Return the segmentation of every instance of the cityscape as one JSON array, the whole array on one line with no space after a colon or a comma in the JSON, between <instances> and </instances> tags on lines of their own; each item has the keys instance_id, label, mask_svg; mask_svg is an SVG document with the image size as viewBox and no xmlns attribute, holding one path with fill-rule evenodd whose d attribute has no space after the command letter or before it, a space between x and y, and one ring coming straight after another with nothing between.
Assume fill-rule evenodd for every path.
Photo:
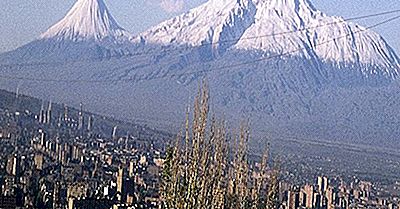
<instances>
[{"instance_id":1,"label":"cityscape","mask_svg":"<svg viewBox=\"0 0 400 209\"><path fill-rule=\"evenodd\" d=\"M21 105L18 100L27 100L16 96L10 106L0 108L0 141L1 145L0 180L1 189L0 208L128 208L160 208L161 202L160 194L162 170L166 155L165 150L162 146L157 145L157 140L145 134L122 134L127 130L118 130L117 126L113 126L108 133L96 132L101 124L91 113L60 106L56 109L54 104L46 102L38 111L27 109L15 108L15 104ZM302 185L290 182L290 175L282 170L279 183L279 208L286 209L312 208L319 209L331 209L370 208L395 209L399 208L400 182L395 182L392 188L379 187L375 182L364 181L355 177L349 181L337 177L319 176L315 179L303 179L309 183ZM254 160L249 173L254 176L260 176L259 161ZM158 136L167 141L171 136L160 132ZM25 103L36 103L28 99ZM17 95L9 94L8 99Z\"/></svg>"}]
</instances>

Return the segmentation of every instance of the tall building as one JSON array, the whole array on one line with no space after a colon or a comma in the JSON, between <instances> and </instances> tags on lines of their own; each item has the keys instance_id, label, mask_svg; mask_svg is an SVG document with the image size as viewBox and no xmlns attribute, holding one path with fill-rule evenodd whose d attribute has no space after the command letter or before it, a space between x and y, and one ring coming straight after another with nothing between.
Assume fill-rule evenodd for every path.
<instances>
[{"instance_id":1,"label":"tall building","mask_svg":"<svg viewBox=\"0 0 400 209\"><path fill-rule=\"evenodd\" d=\"M53 208L60 208L60 188L61 190L60 186L61 187L59 182L57 182L54 184L53 197Z\"/></svg>"},{"instance_id":2,"label":"tall building","mask_svg":"<svg viewBox=\"0 0 400 209\"><path fill-rule=\"evenodd\" d=\"M18 156L17 155L16 153L13 157L12 175L14 176L18 176L20 173L20 160Z\"/></svg>"},{"instance_id":3,"label":"tall building","mask_svg":"<svg viewBox=\"0 0 400 209\"><path fill-rule=\"evenodd\" d=\"M326 201L327 209L334 209L335 201L334 203L336 196L334 190L332 187L329 187L327 190L325 196L326 194Z\"/></svg>"},{"instance_id":4,"label":"tall building","mask_svg":"<svg viewBox=\"0 0 400 209\"><path fill-rule=\"evenodd\" d=\"M46 121L47 124L51 124L52 112L52 103L50 100L49 104L46 116L47 116Z\"/></svg>"},{"instance_id":5,"label":"tall building","mask_svg":"<svg viewBox=\"0 0 400 209\"><path fill-rule=\"evenodd\" d=\"M289 190L287 196L288 200L287 203L288 209L297 209L299 206L299 193L295 191L291 190Z\"/></svg>"},{"instance_id":6,"label":"tall building","mask_svg":"<svg viewBox=\"0 0 400 209\"><path fill-rule=\"evenodd\" d=\"M78 122L78 130L83 130L84 126L84 120L83 109L83 105L81 102L80 107Z\"/></svg>"},{"instance_id":7,"label":"tall building","mask_svg":"<svg viewBox=\"0 0 400 209\"><path fill-rule=\"evenodd\" d=\"M117 130L118 126L116 126L113 128L112 137L114 139L118 138L117 137Z\"/></svg>"},{"instance_id":8,"label":"tall building","mask_svg":"<svg viewBox=\"0 0 400 209\"><path fill-rule=\"evenodd\" d=\"M46 118L46 114L44 110L44 104L42 103L41 109L39 113L39 123L45 123Z\"/></svg>"},{"instance_id":9,"label":"tall building","mask_svg":"<svg viewBox=\"0 0 400 209\"><path fill-rule=\"evenodd\" d=\"M349 208L349 202L347 198L348 197L341 197L339 200L339 204L340 208L344 208L345 209Z\"/></svg>"},{"instance_id":10,"label":"tall building","mask_svg":"<svg viewBox=\"0 0 400 209\"><path fill-rule=\"evenodd\" d=\"M43 168L43 163L44 159L43 154L35 154L34 160L35 166L37 170L42 170Z\"/></svg>"},{"instance_id":11,"label":"tall building","mask_svg":"<svg viewBox=\"0 0 400 209\"><path fill-rule=\"evenodd\" d=\"M323 183L323 178L320 176L318 176L317 179L318 192L321 192L322 191Z\"/></svg>"},{"instance_id":12,"label":"tall building","mask_svg":"<svg viewBox=\"0 0 400 209\"><path fill-rule=\"evenodd\" d=\"M323 188L323 192L326 192L328 189L329 185L329 181L328 177L324 176L323 179L324 183Z\"/></svg>"},{"instance_id":13,"label":"tall building","mask_svg":"<svg viewBox=\"0 0 400 209\"><path fill-rule=\"evenodd\" d=\"M319 193L314 193L314 197L313 208L322 208L323 204L323 201L324 197Z\"/></svg>"},{"instance_id":14,"label":"tall building","mask_svg":"<svg viewBox=\"0 0 400 209\"><path fill-rule=\"evenodd\" d=\"M94 117L92 114L90 117L89 115L87 127L87 131L91 132L93 129L94 121Z\"/></svg>"},{"instance_id":15,"label":"tall building","mask_svg":"<svg viewBox=\"0 0 400 209\"><path fill-rule=\"evenodd\" d=\"M322 194L326 191L327 191L328 185L329 187L328 178L324 176L325 177L319 176L317 182L318 187L318 191Z\"/></svg>"},{"instance_id":16,"label":"tall building","mask_svg":"<svg viewBox=\"0 0 400 209\"><path fill-rule=\"evenodd\" d=\"M6 171L9 175L12 175L13 170L13 166L14 160L12 155L10 155L7 160Z\"/></svg>"},{"instance_id":17,"label":"tall building","mask_svg":"<svg viewBox=\"0 0 400 209\"><path fill-rule=\"evenodd\" d=\"M42 148L45 148L46 146L46 134L43 130L39 130L40 138L40 144Z\"/></svg>"},{"instance_id":18,"label":"tall building","mask_svg":"<svg viewBox=\"0 0 400 209\"><path fill-rule=\"evenodd\" d=\"M305 204L306 208L313 208L314 198L314 187L311 185L305 185L303 191L304 189L305 197Z\"/></svg>"},{"instance_id":19,"label":"tall building","mask_svg":"<svg viewBox=\"0 0 400 209\"><path fill-rule=\"evenodd\" d=\"M118 172L117 181L117 193L119 193L118 200L121 201L123 200L124 192L125 194L124 187L124 169L121 167Z\"/></svg>"},{"instance_id":20,"label":"tall building","mask_svg":"<svg viewBox=\"0 0 400 209\"><path fill-rule=\"evenodd\" d=\"M299 193L299 202L300 206L305 206L306 204L306 193L305 195L304 190L301 190Z\"/></svg>"},{"instance_id":21,"label":"tall building","mask_svg":"<svg viewBox=\"0 0 400 209\"><path fill-rule=\"evenodd\" d=\"M77 145L73 145L72 150L72 160L80 160L82 156L82 149Z\"/></svg>"}]
</instances>

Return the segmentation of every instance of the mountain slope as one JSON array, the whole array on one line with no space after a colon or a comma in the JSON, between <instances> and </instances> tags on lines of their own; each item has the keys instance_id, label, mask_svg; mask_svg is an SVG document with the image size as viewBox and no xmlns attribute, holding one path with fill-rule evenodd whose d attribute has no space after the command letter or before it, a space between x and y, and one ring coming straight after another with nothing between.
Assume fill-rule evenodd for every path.
<instances>
[{"instance_id":1,"label":"mountain slope","mask_svg":"<svg viewBox=\"0 0 400 209\"><path fill-rule=\"evenodd\" d=\"M243 50L261 51L271 54L284 54L288 53L306 58L341 63L346 63L350 65L359 64L363 66L376 66L380 69L363 69L363 74L383 74L391 78L398 77L399 59L393 50L381 36L365 28L352 23L347 23L341 18L328 16L314 8L308 0L227 0L221 1L211 0L206 3L182 15L162 23L140 34L140 38L148 43L170 45L185 45L198 46L205 43L214 43L213 48L219 47ZM347 34L347 37L342 37Z\"/></svg>"},{"instance_id":2,"label":"mountain slope","mask_svg":"<svg viewBox=\"0 0 400 209\"><path fill-rule=\"evenodd\" d=\"M60 41L64 40L79 41L89 40L102 41L105 39L112 42L123 42L129 40L131 34L121 27L110 13L103 0L78 0L65 17L40 36L40 39L56 39Z\"/></svg>"},{"instance_id":3,"label":"mountain slope","mask_svg":"<svg viewBox=\"0 0 400 209\"><path fill-rule=\"evenodd\" d=\"M137 134L139 135L141 140L154 143L158 147L164 147L163 142L166 138L172 138L173 135L169 133L160 131L145 125L137 124L127 121L123 121L101 115L91 112L84 111L83 113L84 121L88 121L90 116L94 119L93 126L93 131L100 136L106 137L110 137L115 126L117 126L120 135L129 135L133 136ZM28 96L12 93L4 90L0 90L0 110L1 114L5 110L12 112L17 111L30 119L18 124L23 130L23 125L27 123L31 126L36 126L38 125L36 120L34 120L35 115L40 113L41 108L50 104L49 101L46 101ZM80 109L76 109L62 104L52 103L52 111L53 121L58 121L59 117L65 113L65 108L67 108L69 117L77 122ZM0 121L1 123L6 121Z\"/></svg>"},{"instance_id":4,"label":"mountain slope","mask_svg":"<svg viewBox=\"0 0 400 209\"><path fill-rule=\"evenodd\" d=\"M49 61L46 65L33 65L1 68L1 74L30 78L73 80L75 82L38 82L34 81L18 82L7 80L0 83L0 87L12 90L19 86L32 95L77 105L82 102L95 111L131 120L145 119L149 123L168 128L176 128L181 122L186 103L195 93L199 82L206 77L211 89L214 108L228 119L237 120L244 117L250 119L255 129L255 135L277 137L290 135L298 138L336 140L344 142L374 144L376 139L382 139L380 144L392 144L400 131L400 113L397 107L400 89L398 78L400 60L380 35L355 24L346 22L341 18L328 16L314 8L308 0L212 0L179 16L155 26L133 38L129 38L107 11L100 0L79 0L72 11L59 23L54 26L39 39L16 50L0 56L0 63ZM56 64L50 64L55 61L61 61Z\"/></svg>"},{"instance_id":5,"label":"mountain slope","mask_svg":"<svg viewBox=\"0 0 400 209\"><path fill-rule=\"evenodd\" d=\"M133 45L130 40L131 36L128 32L119 25L109 11L103 0L77 0L71 9L64 18L44 32L38 39L0 57L0 61L11 63L26 62L57 62L64 61L93 59L97 60L115 56L119 57L123 55L130 54Z\"/></svg>"}]
</instances>

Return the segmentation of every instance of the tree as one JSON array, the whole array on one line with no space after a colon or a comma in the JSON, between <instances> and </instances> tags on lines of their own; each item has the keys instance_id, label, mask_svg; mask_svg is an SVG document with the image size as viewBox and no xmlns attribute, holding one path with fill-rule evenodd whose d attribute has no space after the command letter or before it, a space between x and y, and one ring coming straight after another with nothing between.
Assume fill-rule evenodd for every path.
<instances>
[{"instance_id":1,"label":"tree","mask_svg":"<svg viewBox=\"0 0 400 209\"><path fill-rule=\"evenodd\" d=\"M266 209L275 209L279 208L279 178L280 162L278 159L273 169L270 176L268 186L268 190L266 204Z\"/></svg>"},{"instance_id":2,"label":"tree","mask_svg":"<svg viewBox=\"0 0 400 209\"><path fill-rule=\"evenodd\" d=\"M203 86L199 91L194 103L192 124L190 121L190 111L187 109L184 134L179 133L173 147L168 148L163 170L161 194L162 208L167 209L244 209L248 208L261 209L278 206L277 197L278 193L278 172L272 172L271 178L267 180L268 172L268 166L269 146L262 158L261 167L257 171L260 175L253 175L248 158L248 144L250 137L250 131L248 123L242 123L239 134L235 137L234 144L229 144L230 138L224 120L219 120L213 117L209 120L209 91L205 82Z\"/></svg>"}]
</instances>

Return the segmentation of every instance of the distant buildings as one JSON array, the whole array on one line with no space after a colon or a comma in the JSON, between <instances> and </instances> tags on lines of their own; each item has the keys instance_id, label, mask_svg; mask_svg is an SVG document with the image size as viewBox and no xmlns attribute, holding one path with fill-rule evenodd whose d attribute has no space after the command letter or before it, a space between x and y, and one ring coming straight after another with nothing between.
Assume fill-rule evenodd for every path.
<instances>
[{"instance_id":1,"label":"distant buildings","mask_svg":"<svg viewBox=\"0 0 400 209\"><path fill-rule=\"evenodd\" d=\"M93 131L94 121L94 117L92 114L91 117L90 115L88 119L87 130L88 132L92 132Z\"/></svg>"},{"instance_id":2,"label":"distant buildings","mask_svg":"<svg viewBox=\"0 0 400 209\"><path fill-rule=\"evenodd\" d=\"M18 155L16 153L8 158L7 164L7 168L6 169L8 174L17 177L20 173L20 159Z\"/></svg>"},{"instance_id":3,"label":"distant buildings","mask_svg":"<svg viewBox=\"0 0 400 209\"><path fill-rule=\"evenodd\" d=\"M39 113L38 118L39 123L44 124L51 124L52 122L52 102L50 101L48 105L47 110L45 110L44 104L43 102Z\"/></svg>"},{"instance_id":4,"label":"distant buildings","mask_svg":"<svg viewBox=\"0 0 400 209\"><path fill-rule=\"evenodd\" d=\"M110 208L135 208L152 209L159 208L160 200L160 180L165 154L162 149L156 147L150 139L157 137L155 133L147 134L148 138L141 138L147 135L142 128L131 136L123 132L123 126L109 122L101 124L102 118L98 117L94 124L94 117L83 113L83 105L78 111L70 110L65 106L57 110L55 105L50 102L46 109L43 103L38 115L25 113L18 116L20 121L28 125L19 128L18 123L14 123L14 116L7 111L0 112L0 144L3 149L0 153L0 208L55 208L59 209ZM323 176L319 176L314 183L296 185L289 182L281 181L279 187L280 209L353 209L358 208L399 209L399 199L395 199L395 195L386 195L387 191L370 182L356 181L347 183ZM18 144L14 143L14 138L18 138ZM260 176L256 171L249 168L256 175ZM110 124L103 130L104 124ZM53 115L59 116L57 121Z\"/></svg>"},{"instance_id":5,"label":"distant buildings","mask_svg":"<svg viewBox=\"0 0 400 209\"><path fill-rule=\"evenodd\" d=\"M83 105L81 102L80 107L78 118L78 130L79 130L83 131L84 127L84 118L83 109Z\"/></svg>"},{"instance_id":6,"label":"distant buildings","mask_svg":"<svg viewBox=\"0 0 400 209\"><path fill-rule=\"evenodd\" d=\"M379 198L376 196L372 197L372 184L369 182L354 182L349 185L344 185L343 182L341 184L334 186L329 185L329 179L324 176L318 177L315 185L307 184L300 188L295 186L290 186L283 190L284 194L282 200L282 209L367 209L371 208L378 209L400 209L400 207L398 207L399 201L398 197L386 198ZM376 190L375 196L378 194Z\"/></svg>"}]
</instances>

